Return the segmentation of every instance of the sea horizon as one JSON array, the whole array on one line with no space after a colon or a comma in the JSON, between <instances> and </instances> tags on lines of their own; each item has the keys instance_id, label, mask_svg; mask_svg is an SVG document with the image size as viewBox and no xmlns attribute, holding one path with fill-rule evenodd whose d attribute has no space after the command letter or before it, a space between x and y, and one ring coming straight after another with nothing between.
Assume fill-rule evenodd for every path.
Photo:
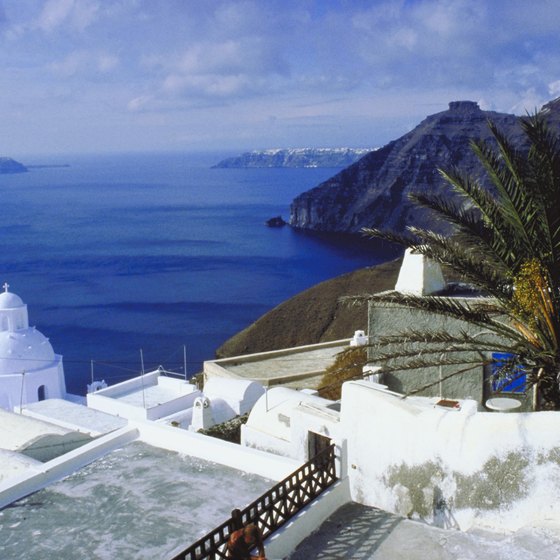
<instances>
[{"instance_id":1,"label":"sea horizon","mask_svg":"<svg viewBox=\"0 0 560 560\"><path fill-rule=\"evenodd\" d=\"M0 284L6 283L28 304L30 323L50 338L55 352L63 355L68 391L84 395L88 381L104 379L111 384L138 374L141 369L140 349L146 369L161 365L184 376L183 349L186 345L188 378L201 370L202 361L213 358L215 350L226 340L287 299L324 280L388 259L387 252L359 239L342 236L308 234L288 227L268 228L264 221L280 214L287 220L291 199L335 174L338 169L211 169L226 152L172 152L52 156L22 163L32 165L70 165L66 167L32 168L28 173L0 176L5 202L6 219L0 228L7 248L0 257Z\"/></svg>"}]
</instances>

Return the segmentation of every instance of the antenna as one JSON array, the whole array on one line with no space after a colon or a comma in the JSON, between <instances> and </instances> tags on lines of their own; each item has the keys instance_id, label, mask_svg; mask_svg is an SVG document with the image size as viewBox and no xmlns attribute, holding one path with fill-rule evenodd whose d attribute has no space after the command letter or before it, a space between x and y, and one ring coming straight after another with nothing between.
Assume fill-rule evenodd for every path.
<instances>
[{"instance_id":1,"label":"antenna","mask_svg":"<svg viewBox=\"0 0 560 560\"><path fill-rule=\"evenodd\" d=\"M183 349L184 367L184 373L185 381L186 383L188 379L187 370L187 366L186 349L186 345L183 345Z\"/></svg>"},{"instance_id":2,"label":"antenna","mask_svg":"<svg viewBox=\"0 0 560 560\"><path fill-rule=\"evenodd\" d=\"M23 414L22 407L23 409L23 398L24 386L24 382L25 370L23 370L22 373L21 391L20 394L20 414Z\"/></svg>"},{"instance_id":3,"label":"antenna","mask_svg":"<svg viewBox=\"0 0 560 560\"><path fill-rule=\"evenodd\" d=\"M146 407L145 397L144 384L144 364L143 351L144 350L140 349L141 367L141 378L142 388L143 406L144 410Z\"/></svg>"}]
</instances>

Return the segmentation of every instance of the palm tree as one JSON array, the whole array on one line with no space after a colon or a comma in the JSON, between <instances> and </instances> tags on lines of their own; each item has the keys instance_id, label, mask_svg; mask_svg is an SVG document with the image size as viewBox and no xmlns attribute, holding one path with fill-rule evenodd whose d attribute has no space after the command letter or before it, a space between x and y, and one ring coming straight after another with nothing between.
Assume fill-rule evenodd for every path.
<instances>
[{"instance_id":1,"label":"palm tree","mask_svg":"<svg viewBox=\"0 0 560 560\"><path fill-rule=\"evenodd\" d=\"M418 332L412 329L382 337L376 343L374 361L386 371L413 369L443 365L455 365L452 375L457 375L472 366L473 352L507 352L510 357L500 364L499 375L526 375L528 387L537 386L543 408L560 408L560 140L548 128L542 115L536 114L520 120L528 144L521 148L516 147L493 124L489 124L495 143L473 142L471 146L483 166L490 187L486 188L480 180L456 170L439 172L452 189L452 197L434 193L420 193L412 196L414 203L428 209L439 219L452 226L452 234L448 236L429 230L412 227L403 235L372 229L363 229L366 235L400 243L453 270L488 296L471 301L447 297L419 297L391 292L366 297L376 306L403 306L457 319L481 329L481 336L474 337L470 328L455 334L438 330ZM418 354L418 344L422 345L422 353Z\"/></svg>"}]
</instances>

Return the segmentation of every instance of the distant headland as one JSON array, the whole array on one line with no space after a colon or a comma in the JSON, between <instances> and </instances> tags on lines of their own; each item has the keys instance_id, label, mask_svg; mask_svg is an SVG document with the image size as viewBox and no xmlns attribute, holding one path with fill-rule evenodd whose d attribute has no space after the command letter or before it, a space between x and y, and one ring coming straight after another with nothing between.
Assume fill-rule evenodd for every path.
<instances>
[{"instance_id":1,"label":"distant headland","mask_svg":"<svg viewBox=\"0 0 560 560\"><path fill-rule=\"evenodd\" d=\"M21 163L11 158L7 157L0 157L0 174L6 174L23 173L28 171L27 167Z\"/></svg>"},{"instance_id":2,"label":"distant headland","mask_svg":"<svg viewBox=\"0 0 560 560\"><path fill-rule=\"evenodd\" d=\"M349 166L374 149L372 148L292 148L288 149L274 149L246 152L239 156L227 158L214 165L213 168L281 168L285 167L292 168L341 168Z\"/></svg>"},{"instance_id":3,"label":"distant headland","mask_svg":"<svg viewBox=\"0 0 560 560\"><path fill-rule=\"evenodd\" d=\"M66 168L71 166L68 164L42 164L26 165L13 159L9 157L0 157L0 174L8 174L23 173L27 172L31 169L54 168Z\"/></svg>"}]
</instances>

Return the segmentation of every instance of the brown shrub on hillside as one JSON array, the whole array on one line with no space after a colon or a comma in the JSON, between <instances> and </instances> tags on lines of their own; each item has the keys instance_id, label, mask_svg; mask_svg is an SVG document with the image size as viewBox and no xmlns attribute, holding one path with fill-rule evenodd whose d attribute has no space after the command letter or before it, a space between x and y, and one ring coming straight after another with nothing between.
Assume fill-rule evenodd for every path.
<instances>
[{"instance_id":1,"label":"brown shrub on hillside","mask_svg":"<svg viewBox=\"0 0 560 560\"><path fill-rule=\"evenodd\" d=\"M319 387L319 394L321 397L333 400L339 400L341 397L341 387L344 382L353 379L359 379L363 378L362 369L367 360L367 352L366 347L350 347L339 354L332 365L326 370Z\"/></svg>"}]
</instances>

